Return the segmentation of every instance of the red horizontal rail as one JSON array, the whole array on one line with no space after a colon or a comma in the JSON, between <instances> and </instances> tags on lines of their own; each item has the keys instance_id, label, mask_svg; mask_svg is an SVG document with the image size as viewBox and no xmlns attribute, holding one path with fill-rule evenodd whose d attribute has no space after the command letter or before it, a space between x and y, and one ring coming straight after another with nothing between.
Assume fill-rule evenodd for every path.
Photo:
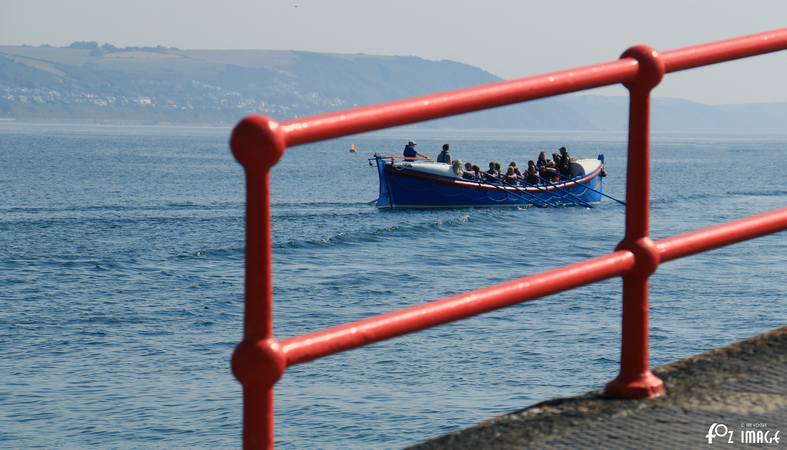
<instances>
[{"instance_id":1,"label":"red horizontal rail","mask_svg":"<svg viewBox=\"0 0 787 450\"><path fill-rule=\"evenodd\" d=\"M473 88L451 91L439 94L288 121L280 124L287 148L328 139L497 107L563 94L631 81L637 76L638 62L631 57L610 62L486 85ZM772 52L787 48L787 28L759 34L665 52L659 55L668 73Z\"/></svg>"},{"instance_id":2,"label":"red horizontal rail","mask_svg":"<svg viewBox=\"0 0 787 450\"><path fill-rule=\"evenodd\" d=\"M780 29L762 33L674 50L661 53L660 55L665 64L667 73L689 69L774 52L787 48L787 29Z\"/></svg>"},{"instance_id":3,"label":"red horizontal rail","mask_svg":"<svg viewBox=\"0 0 787 450\"><path fill-rule=\"evenodd\" d=\"M515 280L498 285L470 292L330 329L282 341L281 346L288 366L305 362L336 353L447 323L554 294L591 283L622 275L633 267L634 257L630 251L619 251L614 253L540 274Z\"/></svg>"},{"instance_id":4,"label":"red horizontal rail","mask_svg":"<svg viewBox=\"0 0 787 450\"><path fill-rule=\"evenodd\" d=\"M608 63L589 66L532 77L489 84L474 88L451 91L439 94L316 116L282 123L281 127L288 147L354 134L503 106L530 100L625 82L637 75L637 62L631 58Z\"/></svg>"},{"instance_id":5,"label":"red horizontal rail","mask_svg":"<svg viewBox=\"0 0 787 450\"><path fill-rule=\"evenodd\" d=\"M655 243L660 254L661 262L669 261L747 240L787 230L787 208L784 208L720 225L664 239Z\"/></svg>"}]
</instances>

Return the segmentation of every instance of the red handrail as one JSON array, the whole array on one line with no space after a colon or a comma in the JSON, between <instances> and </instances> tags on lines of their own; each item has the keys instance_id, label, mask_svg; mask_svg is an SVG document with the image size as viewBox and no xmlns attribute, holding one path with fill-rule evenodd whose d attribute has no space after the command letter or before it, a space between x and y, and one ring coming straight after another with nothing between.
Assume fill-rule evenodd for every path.
<instances>
[{"instance_id":1,"label":"red handrail","mask_svg":"<svg viewBox=\"0 0 787 450\"><path fill-rule=\"evenodd\" d=\"M622 275L633 268L634 262L633 254L625 251L619 251L614 253L551 271L428 303L322 331L282 341L281 348L288 366L305 362L332 354L447 323L565 291L591 283Z\"/></svg>"},{"instance_id":2,"label":"red handrail","mask_svg":"<svg viewBox=\"0 0 787 450\"><path fill-rule=\"evenodd\" d=\"M654 242L649 238L649 200L650 178L649 134L650 92L666 73L787 49L787 28L774 31L671 51L660 54L645 46L630 47L617 61L450 92L279 123L262 116L248 116L234 128L230 143L234 155L245 169L247 189L244 337L232 357L232 370L244 388L243 443L246 449L273 448L273 388L288 366L538 298L617 276L623 277L623 309L620 375L606 386L605 394L620 398L654 397L664 393L663 383L650 372L648 358L648 279L660 263L787 229L787 208ZM278 341L273 337L270 202L269 172L288 147L359 133L527 101L621 82L630 92L629 133L626 196L626 224L624 237L613 253L554 270L299 337Z\"/></svg>"}]
</instances>

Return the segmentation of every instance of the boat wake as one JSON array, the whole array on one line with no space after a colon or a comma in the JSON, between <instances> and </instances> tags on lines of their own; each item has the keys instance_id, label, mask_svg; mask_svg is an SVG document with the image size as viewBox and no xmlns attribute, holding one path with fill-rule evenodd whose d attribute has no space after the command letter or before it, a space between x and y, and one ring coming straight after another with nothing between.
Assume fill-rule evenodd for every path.
<instances>
[{"instance_id":1,"label":"boat wake","mask_svg":"<svg viewBox=\"0 0 787 450\"><path fill-rule=\"evenodd\" d=\"M461 215L461 216L443 219L437 219L413 223L404 223L381 227L372 227L352 230L342 231L329 236L317 239L295 239L282 242L274 242L273 248L288 248L292 249L319 248L328 246L341 245L363 244L373 242L379 242L394 237L400 237L413 238L419 236L420 232L440 230L450 227L465 225L470 222L470 215Z\"/></svg>"},{"instance_id":2,"label":"boat wake","mask_svg":"<svg viewBox=\"0 0 787 450\"><path fill-rule=\"evenodd\" d=\"M76 205L45 207L0 207L0 214L21 214L70 213L109 212L121 212L170 211L175 211L186 210L190 211L195 210L199 211L206 210L241 210L246 206L242 203L223 202L206 204L187 203L146 204L134 205L114 204L92 205Z\"/></svg>"},{"instance_id":3,"label":"boat wake","mask_svg":"<svg viewBox=\"0 0 787 450\"><path fill-rule=\"evenodd\" d=\"M726 193L726 195L737 196L747 196L766 197L783 196L787 195L787 190L765 190L761 191L730 191Z\"/></svg>"}]
</instances>

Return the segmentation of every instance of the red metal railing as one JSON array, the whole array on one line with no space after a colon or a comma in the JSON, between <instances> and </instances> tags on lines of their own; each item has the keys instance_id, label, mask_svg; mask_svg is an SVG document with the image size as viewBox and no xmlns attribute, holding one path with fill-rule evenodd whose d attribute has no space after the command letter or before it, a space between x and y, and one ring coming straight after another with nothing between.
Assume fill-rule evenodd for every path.
<instances>
[{"instance_id":1,"label":"red metal railing","mask_svg":"<svg viewBox=\"0 0 787 450\"><path fill-rule=\"evenodd\" d=\"M606 395L621 398L643 398L660 396L664 391L663 382L650 372L648 353L648 279L660 263L787 229L787 208L655 242L649 238L649 200L650 178L649 131L650 93L666 73L787 49L787 28L764 33L661 53L645 46L631 47L617 61L445 93L279 123L262 116L248 116L235 127L230 142L233 154L245 169L247 186L244 338L232 356L232 371L243 386L243 444L248 450L274 447L273 408L273 387L288 366L498 309L618 276L623 278L622 350L619 375L605 387ZM623 82L630 94L625 235L613 253L554 270L307 335L279 341L273 337L272 321L271 230L269 172L288 147L359 133L609 85Z\"/></svg>"}]
</instances>

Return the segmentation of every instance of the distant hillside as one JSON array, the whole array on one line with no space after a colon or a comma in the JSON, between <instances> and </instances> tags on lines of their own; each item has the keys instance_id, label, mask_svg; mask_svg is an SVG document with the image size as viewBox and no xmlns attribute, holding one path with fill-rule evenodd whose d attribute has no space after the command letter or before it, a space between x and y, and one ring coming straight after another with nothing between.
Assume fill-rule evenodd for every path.
<instances>
[{"instance_id":1,"label":"distant hillside","mask_svg":"<svg viewBox=\"0 0 787 450\"><path fill-rule=\"evenodd\" d=\"M358 55L339 55L289 51L245 50L182 50L161 47L121 49L89 43L74 43L70 48L0 46L0 117L14 117L20 120L62 119L167 121L176 122L235 122L249 113L266 114L281 120L496 81L495 76L474 67L449 61L429 61L415 57L393 57Z\"/></svg>"},{"instance_id":2,"label":"distant hillside","mask_svg":"<svg viewBox=\"0 0 787 450\"><path fill-rule=\"evenodd\" d=\"M294 51L252 50L184 50L168 47L117 47L89 42L77 42L68 47L0 46L0 118L28 121L123 121L147 123L233 123L248 114L263 114L283 120L499 81L498 77L476 67L451 61L431 61L413 57L331 54ZM427 123L420 126L437 127L601 130L623 130L626 125L627 100L623 97L563 96L550 99ZM787 104L711 106L681 100L659 99L654 102L654 129L689 131L785 131Z\"/></svg>"}]
</instances>

